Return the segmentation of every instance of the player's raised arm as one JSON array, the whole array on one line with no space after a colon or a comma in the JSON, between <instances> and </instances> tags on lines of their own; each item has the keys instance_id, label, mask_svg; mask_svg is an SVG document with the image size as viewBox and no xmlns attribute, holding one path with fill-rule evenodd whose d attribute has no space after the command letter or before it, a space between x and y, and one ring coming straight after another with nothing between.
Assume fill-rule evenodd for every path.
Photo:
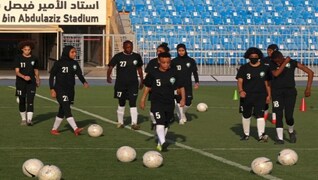
<instances>
[{"instance_id":1,"label":"player's raised arm","mask_svg":"<svg viewBox=\"0 0 318 180\"><path fill-rule=\"evenodd\" d=\"M301 69L303 71L308 74L307 85L305 91L305 97L309 97L311 94L311 88L313 80L314 72L306 66L300 63L297 63L297 68Z\"/></svg>"}]
</instances>

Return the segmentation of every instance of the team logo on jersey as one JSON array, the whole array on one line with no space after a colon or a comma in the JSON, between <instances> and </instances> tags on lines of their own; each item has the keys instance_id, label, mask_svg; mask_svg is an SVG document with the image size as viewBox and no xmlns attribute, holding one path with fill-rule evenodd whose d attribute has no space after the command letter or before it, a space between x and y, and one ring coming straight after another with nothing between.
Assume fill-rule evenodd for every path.
<instances>
[{"instance_id":1,"label":"team logo on jersey","mask_svg":"<svg viewBox=\"0 0 318 180\"><path fill-rule=\"evenodd\" d=\"M176 79L173 77L170 78L170 83L173 84L175 83Z\"/></svg>"},{"instance_id":2,"label":"team logo on jersey","mask_svg":"<svg viewBox=\"0 0 318 180\"><path fill-rule=\"evenodd\" d=\"M76 70L77 68L77 66L75 65L73 65L73 69Z\"/></svg>"},{"instance_id":3,"label":"team logo on jersey","mask_svg":"<svg viewBox=\"0 0 318 180\"><path fill-rule=\"evenodd\" d=\"M263 72L260 72L260 76L262 79L265 75L265 72L261 71Z\"/></svg>"},{"instance_id":4,"label":"team logo on jersey","mask_svg":"<svg viewBox=\"0 0 318 180\"><path fill-rule=\"evenodd\" d=\"M186 65L188 68L192 65L190 63L186 63Z\"/></svg>"},{"instance_id":5,"label":"team logo on jersey","mask_svg":"<svg viewBox=\"0 0 318 180\"><path fill-rule=\"evenodd\" d=\"M31 61L31 65L34 66L35 62L36 61Z\"/></svg>"},{"instance_id":6,"label":"team logo on jersey","mask_svg":"<svg viewBox=\"0 0 318 180\"><path fill-rule=\"evenodd\" d=\"M285 67L290 68L291 64L290 66L290 63L287 63Z\"/></svg>"},{"instance_id":7,"label":"team logo on jersey","mask_svg":"<svg viewBox=\"0 0 318 180\"><path fill-rule=\"evenodd\" d=\"M137 65L138 61L137 60L133 60L133 64L136 65Z\"/></svg>"}]
</instances>

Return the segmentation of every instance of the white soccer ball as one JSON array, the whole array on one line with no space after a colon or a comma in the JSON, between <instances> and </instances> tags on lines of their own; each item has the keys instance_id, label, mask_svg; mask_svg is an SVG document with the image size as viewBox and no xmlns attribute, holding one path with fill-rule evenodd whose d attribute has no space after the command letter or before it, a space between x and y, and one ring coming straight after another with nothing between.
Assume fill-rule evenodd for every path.
<instances>
[{"instance_id":1,"label":"white soccer ball","mask_svg":"<svg viewBox=\"0 0 318 180\"><path fill-rule=\"evenodd\" d=\"M37 159L33 158L35 159L30 159L24 162L22 166L22 170L25 175L29 177L37 177L39 170L45 165L38 159Z\"/></svg>"},{"instance_id":2,"label":"white soccer ball","mask_svg":"<svg viewBox=\"0 0 318 180\"><path fill-rule=\"evenodd\" d=\"M155 151L150 151L146 152L143 156L143 163L146 167L151 168L156 168L162 165L163 161L163 157L159 152Z\"/></svg>"},{"instance_id":3,"label":"white soccer ball","mask_svg":"<svg viewBox=\"0 0 318 180\"><path fill-rule=\"evenodd\" d=\"M102 135L103 131L103 129L100 125L96 124L93 124L89 126L88 129L88 134L92 137L98 137Z\"/></svg>"},{"instance_id":4,"label":"white soccer ball","mask_svg":"<svg viewBox=\"0 0 318 180\"><path fill-rule=\"evenodd\" d=\"M46 165L42 167L39 172L38 175L39 180L60 180L62 176L62 172L61 171L57 166L53 165Z\"/></svg>"},{"instance_id":5,"label":"white soccer ball","mask_svg":"<svg viewBox=\"0 0 318 180\"><path fill-rule=\"evenodd\" d=\"M254 159L252 163L251 164L252 171L256 174L260 175L264 175L268 174L272 171L273 165L273 164L270 159L269 159L265 157L259 157L255 159Z\"/></svg>"},{"instance_id":6,"label":"white soccer ball","mask_svg":"<svg viewBox=\"0 0 318 180\"><path fill-rule=\"evenodd\" d=\"M119 148L116 153L117 159L122 162L130 162L134 160L135 160L136 156L136 152L135 149L129 146L123 146Z\"/></svg>"},{"instance_id":7,"label":"white soccer ball","mask_svg":"<svg viewBox=\"0 0 318 180\"><path fill-rule=\"evenodd\" d=\"M296 164L298 160L298 156L297 154L294 150L290 149L286 148L288 149L283 149L283 150L279 152L278 157L278 161L281 165L285 165L290 166Z\"/></svg>"},{"instance_id":8,"label":"white soccer ball","mask_svg":"<svg viewBox=\"0 0 318 180\"><path fill-rule=\"evenodd\" d=\"M197 106L197 110L200 112L204 112L207 111L208 107L206 103L199 103Z\"/></svg>"}]
</instances>

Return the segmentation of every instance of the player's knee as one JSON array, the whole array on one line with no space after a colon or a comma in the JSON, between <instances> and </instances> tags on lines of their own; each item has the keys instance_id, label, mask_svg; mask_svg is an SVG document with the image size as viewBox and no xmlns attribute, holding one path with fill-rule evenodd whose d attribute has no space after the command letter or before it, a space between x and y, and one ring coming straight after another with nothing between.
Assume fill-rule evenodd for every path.
<instances>
[{"instance_id":1,"label":"player's knee","mask_svg":"<svg viewBox=\"0 0 318 180\"><path fill-rule=\"evenodd\" d=\"M120 99L118 100L119 106L123 106L121 107L125 106L126 102L126 100L122 99Z\"/></svg>"},{"instance_id":2,"label":"player's knee","mask_svg":"<svg viewBox=\"0 0 318 180\"><path fill-rule=\"evenodd\" d=\"M130 108L131 107L132 109L132 107L136 107L136 101L132 102L131 100L129 103Z\"/></svg>"},{"instance_id":3,"label":"player's knee","mask_svg":"<svg viewBox=\"0 0 318 180\"><path fill-rule=\"evenodd\" d=\"M251 113L244 113L243 111L243 116L246 120L247 119L251 117Z\"/></svg>"},{"instance_id":4,"label":"player's knee","mask_svg":"<svg viewBox=\"0 0 318 180\"><path fill-rule=\"evenodd\" d=\"M71 113L69 112L67 113L65 113L65 117L66 119L70 117L73 117Z\"/></svg>"},{"instance_id":5,"label":"player's knee","mask_svg":"<svg viewBox=\"0 0 318 180\"><path fill-rule=\"evenodd\" d=\"M294 118L286 118L286 124L290 126L294 125Z\"/></svg>"}]
</instances>

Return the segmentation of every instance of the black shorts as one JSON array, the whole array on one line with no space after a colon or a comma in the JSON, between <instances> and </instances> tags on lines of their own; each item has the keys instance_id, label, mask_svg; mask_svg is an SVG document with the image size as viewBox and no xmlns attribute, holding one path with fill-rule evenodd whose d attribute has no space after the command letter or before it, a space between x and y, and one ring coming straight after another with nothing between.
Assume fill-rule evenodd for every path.
<instances>
[{"instance_id":1,"label":"black shorts","mask_svg":"<svg viewBox=\"0 0 318 180\"><path fill-rule=\"evenodd\" d=\"M75 93L74 89L66 91L57 89L56 88L57 100L60 104L65 103L74 104L74 99Z\"/></svg>"},{"instance_id":2,"label":"black shorts","mask_svg":"<svg viewBox=\"0 0 318 180\"><path fill-rule=\"evenodd\" d=\"M174 104L168 104L162 105L164 104L159 104L151 103L151 111L153 114L157 124L162 125L168 126L171 121L172 121L174 114Z\"/></svg>"},{"instance_id":3,"label":"black shorts","mask_svg":"<svg viewBox=\"0 0 318 180\"><path fill-rule=\"evenodd\" d=\"M138 95L138 84L136 85L131 85L127 87L122 88L118 87L117 86L114 90L114 98L125 100L134 99L134 98L136 99Z\"/></svg>"},{"instance_id":4,"label":"black shorts","mask_svg":"<svg viewBox=\"0 0 318 180\"><path fill-rule=\"evenodd\" d=\"M296 102L297 92L296 88L287 88L285 89L277 89L274 91L272 91L272 102L273 112L277 113L279 111L283 111L283 109L288 108L291 112L294 107Z\"/></svg>"},{"instance_id":5,"label":"black shorts","mask_svg":"<svg viewBox=\"0 0 318 180\"><path fill-rule=\"evenodd\" d=\"M239 113L242 113L243 112L243 108L244 100L246 98L241 98L240 96L239 103Z\"/></svg>"},{"instance_id":6,"label":"black shorts","mask_svg":"<svg viewBox=\"0 0 318 180\"><path fill-rule=\"evenodd\" d=\"M241 108L240 106L244 118L248 118L252 116L253 114L256 118L263 117L264 117L264 112L266 104L266 99L267 95L265 94L250 94L240 100L241 106Z\"/></svg>"},{"instance_id":7,"label":"black shorts","mask_svg":"<svg viewBox=\"0 0 318 180\"><path fill-rule=\"evenodd\" d=\"M188 107L189 106L192 104L193 97L192 86L189 87L188 85L186 88L185 86L185 103ZM181 96L181 95L176 95L175 98L178 104L179 102L180 104Z\"/></svg>"},{"instance_id":8,"label":"black shorts","mask_svg":"<svg viewBox=\"0 0 318 180\"><path fill-rule=\"evenodd\" d=\"M32 83L16 83L16 94L14 95L21 97L26 97L35 96L36 90L36 84Z\"/></svg>"}]
</instances>

